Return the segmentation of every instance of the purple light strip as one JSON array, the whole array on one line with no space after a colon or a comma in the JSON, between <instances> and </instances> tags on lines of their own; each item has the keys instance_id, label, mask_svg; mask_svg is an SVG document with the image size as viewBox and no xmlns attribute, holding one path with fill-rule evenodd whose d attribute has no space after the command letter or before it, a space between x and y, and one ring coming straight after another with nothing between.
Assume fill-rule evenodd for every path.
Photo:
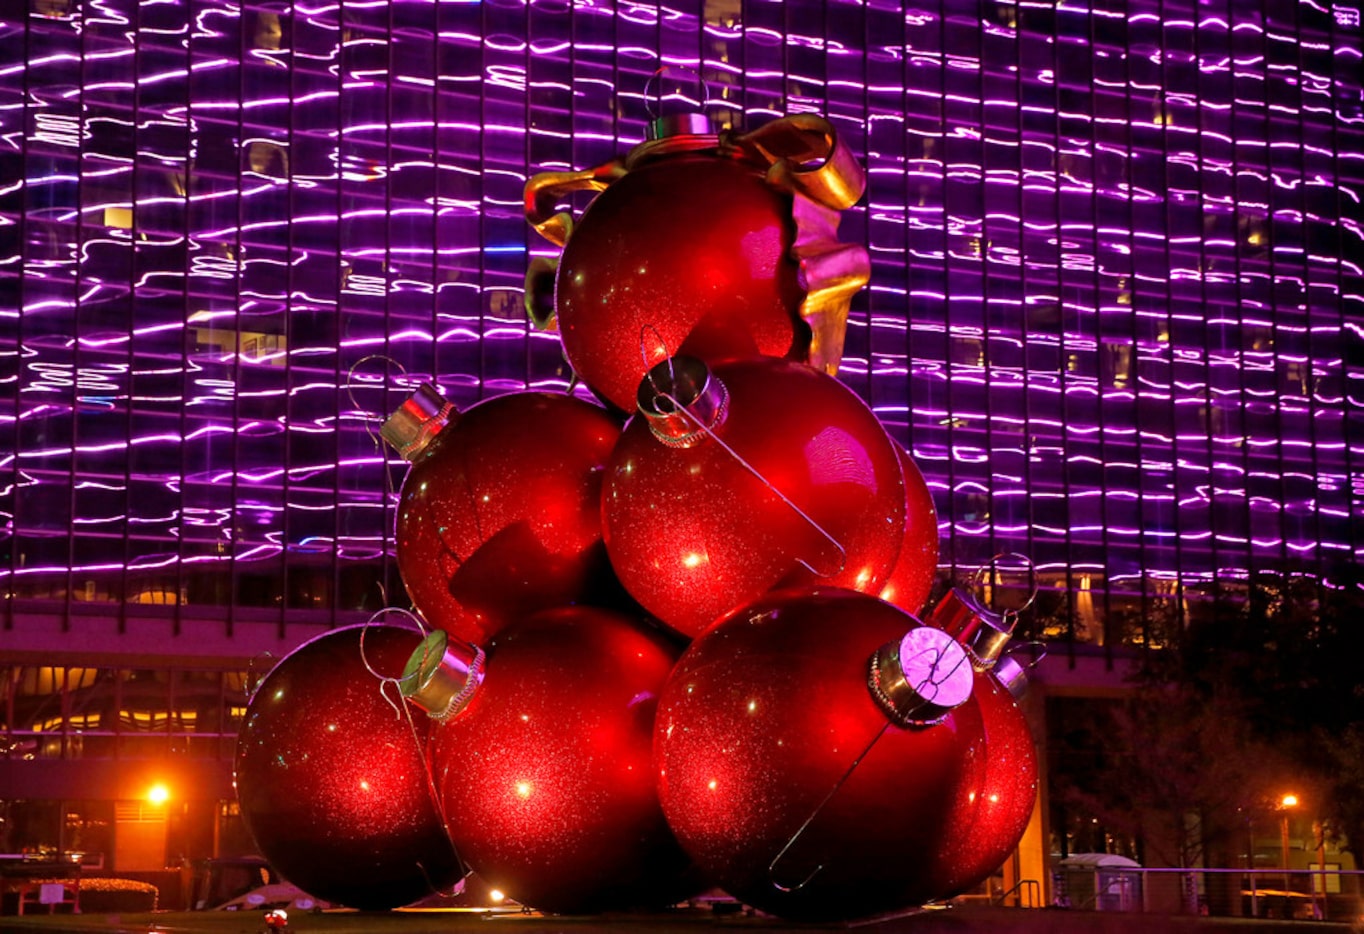
<instances>
[{"instance_id":1,"label":"purple light strip","mask_svg":"<svg viewBox=\"0 0 1364 934\"><path fill-rule=\"evenodd\" d=\"M599 163L643 138L645 76L663 62L689 65L713 78L707 101L756 122L795 109L828 113L867 161L871 188L844 228L862 231L874 261L872 286L855 305L843 375L913 450L937 494L946 552L965 565L1003 543L1048 554L1038 567L1099 572L1110 588L1245 577L1258 568L1301 567L1326 576L1337 556L1358 561L1364 480L1350 426L1364 400L1356 358L1364 330L1363 119L1358 112L1359 29L1317 3L1299 6L1300 30L1241 5L1103 9L1028 2L983 7L980 21L841 5L827 37L787 29L821 7L797 1L784 19L757 5L737 21L708 21L703 7L538 8L483 33L480 5L402 1L293 4L279 12L234 3L98 0L76 17L25 20L32 57L0 61L0 98L0 154L24 176L0 193L0 427L15 439L0 486L16 492L5 530L33 554L0 574L27 580L210 564L278 566L286 553L370 562L391 551L391 477L402 467L373 445L372 427L408 381L358 387L370 409L346 407L347 371L364 354L390 354L416 379L435 374L465 406L485 394L531 385L564 388L556 335L531 332L519 311L521 275L530 256L551 256L520 218L520 187L535 170ZM107 536L108 547L65 560L40 544L74 527ZM305 518L331 512L337 520L322 531ZM195 552L226 541L229 554Z\"/></svg>"}]
</instances>

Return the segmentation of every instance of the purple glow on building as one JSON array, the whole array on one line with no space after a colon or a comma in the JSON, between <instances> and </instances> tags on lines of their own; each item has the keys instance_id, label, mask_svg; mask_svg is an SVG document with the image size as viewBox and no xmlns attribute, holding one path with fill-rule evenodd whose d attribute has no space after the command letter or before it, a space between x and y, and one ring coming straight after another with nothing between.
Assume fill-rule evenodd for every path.
<instances>
[{"instance_id":1,"label":"purple glow on building","mask_svg":"<svg viewBox=\"0 0 1364 934\"><path fill-rule=\"evenodd\" d=\"M345 614L378 608L396 582L390 528L402 463L379 445L375 425L416 382L433 377L457 405L511 389L569 385L556 335L534 332L522 312L522 278L532 256L553 254L523 220L521 188L530 173L599 164L643 139L645 80L663 63L701 71L712 116L751 127L789 111L827 114L870 170L867 197L844 218L843 239L864 241L873 260L872 285L855 299L841 376L912 450L936 495L946 573L1012 550L1032 556L1044 584L1097 604L1127 596L1174 601L1266 569L1329 578L1364 557L1364 157L1359 10L1341 5L1140 0L1104 6L983 0L978 5L712 1L678 4L528 2L137 0L29 0L0 14L0 585L9 628L27 607L128 604Z\"/></svg>"}]
</instances>

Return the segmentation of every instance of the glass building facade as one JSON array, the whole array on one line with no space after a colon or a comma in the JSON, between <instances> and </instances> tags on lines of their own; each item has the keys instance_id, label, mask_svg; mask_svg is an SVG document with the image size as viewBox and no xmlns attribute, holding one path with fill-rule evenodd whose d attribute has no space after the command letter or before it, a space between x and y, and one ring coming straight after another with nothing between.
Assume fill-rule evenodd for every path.
<instances>
[{"instance_id":1,"label":"glass building facade","mask_svg":"<svg viewBox=\"0 0 1364 934\"><path fill-rule=\"evenodd\" d=\"M523 280L531 259L555 253L525 222L521 189L532 173L600 164L644 139L647 79L661 66L689 67L704 79L704 107L718 124L750 128L788 112L823 113L869 171L867 193L844 217L840 237L869 249L872 281L853 301L840 378L867 401L926 474L938 507L942 579L959 580L1001 552L1027 555L1042 593L1034 630L1079 645L1155 642L1151 627L1262 573L1305 575L1331 587L1364 548L1364 135L1360 10L1355 0L1193 0L894 2L710 0L666 4L553 0L24 0L0 10L0 649L4 756L69 756L70 743L134 740L144 724L126 702L134 664L83 657L101 650L155 656L158 678L214 682L210 707L184 706L170 683L148 715L170 744L230 734L249 658L402 601L391 536L402 462L379 442L376 425L419 382L432 379L457 406L520 388L569 388L557 334L534 330L523 311ZM55 670L46 710L31 700L37 653Z\"/></svg>"}]
</instances>

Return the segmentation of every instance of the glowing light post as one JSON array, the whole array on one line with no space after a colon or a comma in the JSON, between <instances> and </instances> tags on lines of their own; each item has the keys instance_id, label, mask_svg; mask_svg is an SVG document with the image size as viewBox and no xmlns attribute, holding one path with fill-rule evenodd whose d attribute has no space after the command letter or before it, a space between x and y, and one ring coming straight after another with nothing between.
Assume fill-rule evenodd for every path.
<instances>
[{"instance_id":1,"label":"glowing light post","mask_svg":"<svg viewBox=\"0 0 1364 934\"><path fill-rule=\"evenodd\" d=\"M155 781L146 791L145 800L150 806L160 811L165 819L160 837L161 859L162 866L166 863L166 852L168 848L170 828L169 810L166 806L171 798L171 791L168 785L162 781Z\"/></svg>"},{"instance_id":2,"label":"glowing light post","mask_svg":"<svg viewBox=\"0 0 1364 934\"><path fill-rule=\"evenodd\" d=\"M1284 873L1284 887L1286 893L1289 889L1290 885L1289 860L1289 810L1298 807L1299 798L1294 793L1287 793L1282 796L1279 805L1279 809L1281 813L1280 823L1281 837L1281 863Z\"/></svg>"}]
</instances>

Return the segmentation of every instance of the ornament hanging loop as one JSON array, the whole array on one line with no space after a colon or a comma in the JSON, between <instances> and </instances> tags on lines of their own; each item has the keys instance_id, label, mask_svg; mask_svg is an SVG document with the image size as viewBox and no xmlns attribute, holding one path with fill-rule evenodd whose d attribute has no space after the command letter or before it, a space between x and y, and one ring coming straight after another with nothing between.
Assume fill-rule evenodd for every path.
<instances>
[{"instance_id":1,"label":"ornament hanging loop","mask_svg":"<svg viewBox=\"0 0 1364 934\"><path fill-rule=\"evenodd\" d=\"M247 666L245 690L248 699L254 696L256 691L277 661L272 653L267 650L254 655L249 661Z\"/></svg>"},{"instance_id":2,"label":"ornament hanging loop","mask_svg":"<svg viewBox=\"0 0 1364 934\"><path fill-rule=\"evenodd\" d=\"M428 632L425 622L416 613L397 607L385 607L372 614L362 625L359 640L359 651L362 665L370 675L379 681L379 693L401 719L406 713L406 709L401 703L404 687L404 676L395 676L378 671L370 661L366 654L366 637L371 627L379 623L391 614L413 623L425 642ZM386 691L391 685L399 691L399 700L395 702Z\"/></svg>"},{"instance_id":3,"label":"ornament hanging loop","mask_svg":"<svg viewBox=\"0 0 1364 934\"><path fill-rule=\"evenodd\" d=\"M649 118L647 133L650 141L667 137L690 136L705 137L708 145L714 143L714 135L703 109L707 95L706 83L699 73L688 67L670 64L658 68L646 82L644 96Z\"/></svg>"},{"instance_id":4,"label":"ornament hanging loop","mask_svg":"<svg viewBox=\"0 0 1364 934\"><path fill-rule=\"evenodd\" d=\"M372 361L381 361L386 364L385 371L390 365L398 370L400 377L406 378L408 374L402 364L387 355L379 354L369 354L359 359L348 369L345 387L348 399L353 409L362 411L365 416L365 432L378 450L382 450L382 442L379 435L371 427L373 423L383 421L383 415L366 411L359 404L354 394L357 374L362 366ZM381 388L387 390L386 386Z\"/></svg>"},{"instance_id":5,"label":"ornament hanging loop","mask_svg":"<svg viewBox=\"0 0 1364 934\"><path fill-rule=\"evenodd\" d=\"M1003 654L1010 641L1020 613L1033 603L1037 593L1033 563L1026 556L1016 553L1002 553L968 577L968 588L953 587L931 611L925 621L930 625L946 632L964 646L971 655L972 665L978 672L993 668ZM1019 607L996 609L997 588L1002 589L1004 585L997 583L1002 565L1007 560L1016 560L1021 566L1018 573L1026 573L1030 583L1028 596Z\"/></svg>"},{"instance_id":6,"label":"ornament hanging loop","mask_svg":"<svg viewBox=\"0 0 1364 934\"><path fill-rule=\"evenodd\" d=\"M1029 608L1036 600L1038 589L1034 564L1029 557L1017 552L998 553L973 573L968 580L973 594L979 594L979 601L990 610L999 614L1012 625L1020 614ZM1028 587L1026 598L1017 607L998 607L996 599L996 588L1005 589L1005 574L1027 575Z\"/></svg>"}]
</instances>

